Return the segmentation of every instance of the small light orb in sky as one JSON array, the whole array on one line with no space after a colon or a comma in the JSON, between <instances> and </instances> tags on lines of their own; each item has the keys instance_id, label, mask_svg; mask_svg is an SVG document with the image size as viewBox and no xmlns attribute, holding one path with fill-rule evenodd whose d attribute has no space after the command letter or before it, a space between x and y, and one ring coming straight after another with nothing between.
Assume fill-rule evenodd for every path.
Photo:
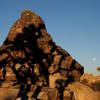
<instances>
[{"instance_id":1,"label":"small light orb in sky","mask_svg":"<svg viewBox=\"0 0 100 100\"><path fill-rule=\"evenodd\" d=\"M96 58L92 58L92 61L95 62L96 60Z\"/></svg>"}]
</instances>

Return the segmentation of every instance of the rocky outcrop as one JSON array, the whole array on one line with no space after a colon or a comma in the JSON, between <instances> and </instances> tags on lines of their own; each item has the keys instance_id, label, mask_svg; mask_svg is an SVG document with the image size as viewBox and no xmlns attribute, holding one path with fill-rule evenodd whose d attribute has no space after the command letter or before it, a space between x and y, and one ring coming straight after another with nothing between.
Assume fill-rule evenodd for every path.
<instances>
[{"instance_id":1,"label":"rocky outcrop","mask_svg":"<svg viewBox=\"0 0 100 100\"><path fill-rule=\"evenodd\" d=\"M75 81L79 81L80 77L83 73L83 68L77 61L73 59L69 53L61 48L62 47L57 46L48 33L46 29L44 21L36 14L31 11L27 10L24 10L21 15L20 19L19 19L13 24L7 37L3 44L0 48L0 79L1 87L5 87L6 82L8 85L6 86L11 87L18 88L19 92L17 96L17 99L21 97L24 100L23 98L28 98L28 94L32 88L33 85L35 85L35 93L33 88L30 98L33 100L32 98L36 99L36 98L44 100L55 100L64 99L63 95L67 95L62 93L67 93L67 92L64 92L65 87L70 83ZM68 93L69 94L71 98L73 93L69 90ZM68 100L72 100L73 99L68 99ZM42 96L45 95L44 97Z\"/></svg>"},{"instance_id":2,"label":"rocky outcrop","mask_svg":"<svg viewBox=\"0 0 100 100\"><path fill-rule=\"evenodd\" d=\"M89 87L78 82L74 82L74 83L68 85L68 89L69 87L70 89L74 94L75 98L75 100L99 100L100 99L98 95L96 95L96 93ZM67 100L67 99L66 98L66 100Z\"/></svg>"},{"instance_id":3,"label":"rocky outcrop","mask_svg":"<svg viewBox=\"0 0 100 100\"><path fill-rule=\"evenodd\" d=\"M84 73L80 78L80 82L90 87L95 91L99 91L100 93L100 75L98 76L94 76L91 74Z\"/></svg>"}]
</instances>

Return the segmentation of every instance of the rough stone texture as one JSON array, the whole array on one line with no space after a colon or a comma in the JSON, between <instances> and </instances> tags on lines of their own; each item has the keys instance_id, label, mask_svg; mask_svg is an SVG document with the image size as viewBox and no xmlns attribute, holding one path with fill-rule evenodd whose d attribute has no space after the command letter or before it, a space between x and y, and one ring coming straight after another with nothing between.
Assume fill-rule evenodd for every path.
<instances>
[{"instance_id":1,"label":"rough stone texture","mask_svg":"<svg viewBox=\"0 0 100 100\"><path fill-rule=\"evenodd\" d=\"M69 89L71 88L65 88L64 92L63 93L63 100L76 100L74 96L74 93Z\"/></svg>"},{"instance_id":2,"label":"rough stone texture","mask_svg":"<svg viewBox=\"0 0 100 100\"><path fill-rule=\"evenodd\" d=\"M51 88L44 87L44 89L43 87L37 98L41 100L41 99L44 100L59 100L59 94L58 90L54 88L55 89Z\"/></svg>"},{"instance_id":3,"label":"rough stone texture","mask_svg":"<svg viewBox=\"0 0 100 100\"><path fill-rule=\"evenodd\" d=\"M20 19L19 19L13 24L7 37L3 44L0 48L0 81L1 87L4 86L5 88L4 82L8 81L7 82L11 85L9 86L14 86L18 85L20 86L20 90L17 96L17 99L20 100L20 98L27 100L28 96L28 93L33 95L28 99L31 100L35 100L38 96L43 100L56 100L63 99L63 97L64 87L74 81L79 81L80 77L83 73L83 68L77 61L72 58L70 54L54 43L51 37L48 33L45 26L44 21L36 14L31 11L27 10L24 10L21 15ZM37 86L37 88L35 92L30 92L31 89L33 84ZM43 90L43 93L41 93L41 89L45 86L46 86L47 90ZM44 94L45 94L45 97L41 98ZM12 80L11 84L8 82ZM45 91L51 91L49 92L45 93L47 92ZM53 96L51 95L55 95L55 97Z\"/></svg>"},{"instance_id":4,"label":"rough stone texture","mask_svg":"<svg viewBox=\"0 0 100 100\"><path fill-rule=\"evenodd\" d=\"M98 91L100 95L100 75L96 76L94 76L91 74L84 73L80 78L80 81L81 83L86 85L90 87L95 91Z\"/></svg>"},{"instance_id":5,"label":"rough stone texture","mask_svg":"<svg viewBox=\"0 0 100 100\"><path fill-rule=\"evenodd\" d=\"M73 83L68 85L67 88L69 88L74 94L75 100L100 100L100 98L98 98L99 96L95 94L95 92L89 87L78 82L73 82Z\"/></svg>"}]
</instances>

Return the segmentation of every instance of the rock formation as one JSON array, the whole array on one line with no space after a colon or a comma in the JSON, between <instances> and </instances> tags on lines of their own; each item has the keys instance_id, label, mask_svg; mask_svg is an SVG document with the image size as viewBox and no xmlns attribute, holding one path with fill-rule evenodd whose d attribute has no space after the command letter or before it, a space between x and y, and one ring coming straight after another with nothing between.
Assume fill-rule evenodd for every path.
<instances>
[{"instance_id":1,"label":"rock formation","mask_svg":"<svg viewBox=\"0 0 100 100\"><path fill-rule=\"evenodd\" d=\"M48 33L46 29L44 21L36 14L31 11L27 10L24 10L21 15L20 19L19 19L13 24L7 37L3 44L0 48L0 87L4 87L15 88L19 89L19 91L16 96L16 100L21 100L20 98L22 98L22 100L60 100L60 99L67 100L74 100L74 97L72 97L73 93L69 90L66 90L65 87L72 82L81 80L80 79L80 77L83 73L83 67L75 60L71 57L71 55L60 47L55 44L51 37Z\"/></svg>"},{"instance_id":2,"label":"rock formation","mask_svg":"<svg viewBox=\"0 0 100 100\"><path fill-rule=\"evenodd\" d=\"M81 77L80 80L81 83L86 85L90 87L95 91L99 91L100 93L100 75L98 76L94 76L91 74L84 73Z\"/></svg>"},{"instance_id":3,"label":"rock formation","mask_svg":"<svg viewBox=\"0 0 100 100\"><path fill-rule=\"evenodd\" d=\"M78 82L74 82L74 83L68 85L68 89L69 87L71 91L73 91L75 98L75 100L100 100L100 96L99 96L94 92L96 91L94 91L89 87L85 85ZM66 100L67 100L67 99L66 98Z\"/></svg>"}]
</instances>

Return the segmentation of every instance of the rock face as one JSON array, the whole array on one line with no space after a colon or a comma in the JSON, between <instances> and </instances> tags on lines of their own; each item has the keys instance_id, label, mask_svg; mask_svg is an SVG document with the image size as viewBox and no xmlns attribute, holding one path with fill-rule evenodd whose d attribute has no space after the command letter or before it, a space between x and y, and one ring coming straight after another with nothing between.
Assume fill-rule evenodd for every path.
<instances>
[{"instance_id":1,"label":"rock face","mask_svg":"<svg viewBox=\"0 0 100 100\"><path fill-rule=\"evenodd\" d=\"M78 82L74 82L74 83L68 85L68 87L69 87L71 91L73 91L75 98L75 100L100 100L100 98L98 98L98 97L93 90L89 87ZM66 98L66 100L67 100L67 99Z\"/></svg>"},{"instance_id":2,"label":"rock face","mask_svg":"<svg viewBox=\"0 0 100 100\"><path fill-rule=\"evenodd\" d=\"M24 100L23 98L25 98L25 100L28 100L28 93L31 91L31 95L29 100L34 100L37 98L41 98L41 100L59 100L63 98L64 87L66 87L68 83L69 84L74 81L79 81L80 77L83 73L83 67L75 60L71 57L71 55L60 47L55 44L51 37L48 33L46 29L44 21L36 14L31 11L27 10L24 10L21 15L20 19L15 22L11 28L9 33L6 39L3 44L0 48L0 81L1 87L5 87L5 85L2 85L8 82L8 87L12 87L14 88L16 87L20 89L16 99L20 100L19 97L20 97ZM33 84L36 89L31 90L32 86ZM45 95L45 97L41 96ZM69 99L67 100L71 100L73 99ZM71 93L70 91L69 94Z\"/></svg>"}]
</instances>

